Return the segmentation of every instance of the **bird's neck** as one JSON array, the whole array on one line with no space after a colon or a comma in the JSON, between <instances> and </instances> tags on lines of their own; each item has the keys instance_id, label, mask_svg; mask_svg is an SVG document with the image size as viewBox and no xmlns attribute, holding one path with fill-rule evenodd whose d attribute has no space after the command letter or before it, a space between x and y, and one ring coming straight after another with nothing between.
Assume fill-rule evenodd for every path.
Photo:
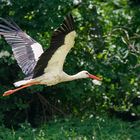
<instances>
[{"instance_id":1,"label":"bird's neck","mask_svg":"<svg viewBox=\"0 0 140 140\"><path fill-rule=\"evenodd\" d=\"M81 79L86 77L82 77L84 76L80 73L82 72L80 72L74 75L69 76L69 79L72 80Z\"/></svg>"},{"instance_id":2,"label":"bird's neck","mask_svg":"<svg viewBox=\"0 0 140 140\"><path fill-rule=\"evenodd\" d=\"M80 72L74 75L69 75L64 72L62 74L62 80L63 82L68 81L70 81L78 79L87 78L82 76L84 75L80 74L82 73Z\"/></svg>"}]
</instances>

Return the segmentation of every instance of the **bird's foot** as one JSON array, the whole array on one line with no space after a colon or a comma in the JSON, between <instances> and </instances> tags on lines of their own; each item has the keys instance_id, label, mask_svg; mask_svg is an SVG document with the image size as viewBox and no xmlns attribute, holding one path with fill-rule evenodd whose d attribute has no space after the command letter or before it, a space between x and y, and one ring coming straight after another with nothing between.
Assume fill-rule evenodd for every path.
<instances>
[{"instance_id":1,"label":"bird's foot","mask_svg":"<svg viewBox=\"0 0 140 140\"><path fill-rule=\"evenodd\" d=\"M9 90L5 92L4 92L3 96L7 96L14 93L14 90Z\"/></svg>"}]
</instances>

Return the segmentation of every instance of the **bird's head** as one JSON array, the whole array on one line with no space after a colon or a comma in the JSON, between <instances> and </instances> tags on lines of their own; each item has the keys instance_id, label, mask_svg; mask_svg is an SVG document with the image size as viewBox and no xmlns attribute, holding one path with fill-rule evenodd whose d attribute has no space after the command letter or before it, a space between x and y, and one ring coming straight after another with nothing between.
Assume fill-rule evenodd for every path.
<instances>
[{"instance_id":1,"label":"bird's head","mask_svg":"<svg viewBox=\"0 0 140 140\"><path fill-rule=\"evenodd\" d=\"M95 80L101 81L103 79L101 78L91 74L87 71L83 70L85 71L81 71L80 74L82 77L83 78L89 78Z\"/></svg>"}]
</instances>

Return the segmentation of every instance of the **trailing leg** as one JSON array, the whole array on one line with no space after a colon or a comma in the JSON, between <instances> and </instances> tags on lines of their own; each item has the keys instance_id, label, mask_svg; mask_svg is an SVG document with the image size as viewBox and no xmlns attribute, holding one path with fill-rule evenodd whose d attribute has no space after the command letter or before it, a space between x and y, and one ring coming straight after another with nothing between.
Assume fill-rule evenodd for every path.
<instances>
[{"instance_id":1,"label":"trailing leg","mask_svg":"<svg viewBox=\"0 0 140 140\"><path fill-rule=\"evenodd\" d=\"M24 88L26 88L33 85L40 84L39 82L31 82L33 83L29 83L18 88L11 90L7 90L9 91L4 92L3 96L8 96Z\"/></svg>"}]
</instances>

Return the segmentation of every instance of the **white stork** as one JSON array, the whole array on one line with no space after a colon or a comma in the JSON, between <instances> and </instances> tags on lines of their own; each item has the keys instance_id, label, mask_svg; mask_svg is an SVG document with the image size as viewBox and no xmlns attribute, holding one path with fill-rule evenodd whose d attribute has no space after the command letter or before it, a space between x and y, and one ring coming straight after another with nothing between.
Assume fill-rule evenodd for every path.
<instances>
[{"instance_id":1,"label":"white stork","mask_svg":"<svg viewBox=\"0 0 140 140\"><path fill-rule=\"evenodd\" d=\"M42 46L37 42L20 29L18 25L12 21L8 21L2 18L0 18L0 35L4 37L7 42L12 48L13 53L15 58L16 59L19 66L22 70L26 77L25 79L14 83L15 87L19 87L18 88L11 90L6 91L3 95L3 96L7 96L13 93L22 89L30 86L39 84L48 86L55 85L59 83L83 78L88 78L95 79L99 81L102 79L100 78L95 76L84 70L74 75L70 75L66 74L63 70L63 66L65 59L67 55L70 50L74 45L76 34L75 30L74 29L74 22L73 18L71 14L68 14L61 25L53 32L51 40L50 46L47 50L43 52Z\"/></svg>"}]
</instances>

